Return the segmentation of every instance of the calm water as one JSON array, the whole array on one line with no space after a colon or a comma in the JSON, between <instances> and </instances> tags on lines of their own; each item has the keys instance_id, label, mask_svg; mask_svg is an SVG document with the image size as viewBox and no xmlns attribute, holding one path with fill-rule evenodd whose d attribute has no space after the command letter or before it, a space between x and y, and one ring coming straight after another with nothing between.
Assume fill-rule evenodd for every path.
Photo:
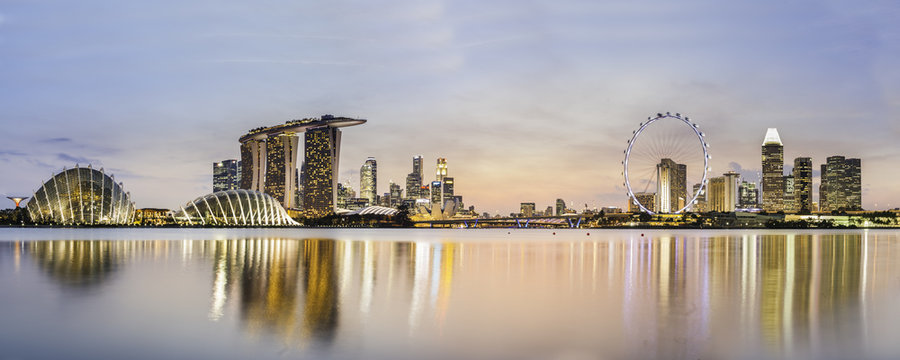
<instances>
[{"instance_id":1,"label":"calm water","mask_svg":"<svg viewBox=\"0 0 900 360\"><path fill-rule=\"evenodd\" d=\"M733 231L430 230L16 229L0 229L0 359L190 358L195 359L303 358L562 359L885 358L900 358L900 231Z\"/></svg>"}]
</instances>

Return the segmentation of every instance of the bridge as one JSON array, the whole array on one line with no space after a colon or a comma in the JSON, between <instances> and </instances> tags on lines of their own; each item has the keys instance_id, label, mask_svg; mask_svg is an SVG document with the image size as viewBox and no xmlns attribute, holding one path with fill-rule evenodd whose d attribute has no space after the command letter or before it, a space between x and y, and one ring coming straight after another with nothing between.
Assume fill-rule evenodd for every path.
<instances>
[{"instance_id":1,"label":"bridge","mask_svg":"<svg viewBox=\"0 0 900 360\"><path fill-rule=\"evenodd\" d=\"M445 228L580 228L595 216L591 214L566 214L568 215L550 216L516 217L484 218L456 219L441 220L421 221L415 222L416 226L423 226Z\"/></svg>"}]
</instances>

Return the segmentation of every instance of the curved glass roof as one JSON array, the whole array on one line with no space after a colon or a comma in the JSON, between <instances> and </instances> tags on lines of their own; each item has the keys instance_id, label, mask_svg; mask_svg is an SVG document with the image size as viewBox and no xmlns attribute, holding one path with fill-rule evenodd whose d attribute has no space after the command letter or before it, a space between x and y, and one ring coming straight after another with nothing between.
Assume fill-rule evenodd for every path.
<instances>
[{"instance_id":1,"label":"curved glass roof","mask_svg":"<svg viewBox=\"0 0 900 360\"><path fill-rule=\"evenodd\" d=\"M106 175L103 170L95 170L90 167L84 168L76 166L72 169L64 169L42 185L33 195L26 207L33 221L41 223L48 223L72 225L86 225L109 224L119 225L128 224L133 221L135 208L130 199L130 194L124 191L122 183L116 183L114 177Z\"/></svg>"},{"instance_id":2,"label":"curved glass roof","mask_svg":"<svg viewBox=\"0 0 900 360\"><path fill-rule=\"evenodd\" d=\"M298 225L287 213L278 201L263 192L241 189L216 192L199 197L183 205L173 213L173 218L177 223L185 225L213 225L236 226L275 226Z\"/></svg>"}]
</instances>

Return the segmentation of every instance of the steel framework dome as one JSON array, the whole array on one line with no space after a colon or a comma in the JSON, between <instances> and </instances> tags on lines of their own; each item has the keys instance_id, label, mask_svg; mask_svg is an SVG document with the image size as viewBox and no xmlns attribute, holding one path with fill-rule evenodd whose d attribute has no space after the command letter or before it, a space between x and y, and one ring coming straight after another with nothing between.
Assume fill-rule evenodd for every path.
<instances>
[{"instance_id":1,"label":"steel framework dome","mask_svg":"<svg viewBox=\"0 0 900 360\"><path fill-rule=\"evenodd\" d=\"M84 168L76 166L72 169L64 169L42 185L33 195L26 207L33 221L70 225L95 225L99 224L122 225L132 223L134 216L135 208L130 198L130 193L124 191L122 183L116 183L114 177L106 175L103 170L95 170L90 167Z\"/></svg>"},{"instance_id":2,"label":"steel framework dome","mask_svg":"<svg viewBox=\"0 0 900 360\"><path fill-rule=\"evenodd\" d=\"M180 224L197 225L273 226L299 225L287 213L278 201L263 192L241 189L215 192L195 199L182 206L172 214L174 220Z\"/></svg>"}]
</instances>

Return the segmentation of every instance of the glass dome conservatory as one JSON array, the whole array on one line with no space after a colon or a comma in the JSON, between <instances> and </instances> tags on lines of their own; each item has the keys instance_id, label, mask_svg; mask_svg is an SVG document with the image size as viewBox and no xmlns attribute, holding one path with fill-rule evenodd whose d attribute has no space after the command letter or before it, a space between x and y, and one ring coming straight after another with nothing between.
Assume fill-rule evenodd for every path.
<instances>
[{"instance_id":1,"label":"glass dome conservatory","mask_svg":"<svg viewBox=\"0 0 900 360\"><path fill-rule=\"evenodd\" d=\"M287 213L278 201L263 192L241 189L216 192L196 198L173 213L173 218L177 223L185 225L275 226L298 225Z\"/></svg>"},{"instance_id":2,"label":"glass dome conservatory","mask_svg":"<svg viewBox=\"0 0 900 360\"><path fill-rule=\"evenodd\" d=\"M69 225L96 225L100 224L119 225L129 224L133 221L135 207L130 198L130 193L124 191L122 183L116 183L113 176L106 175L103 170L95 170L90 167L84 168L76 166L72 169L64 169L42 185L40 189L35 192L26 207L33 221L41 223L49 223Z\"/></svg>"}]
</instances>

